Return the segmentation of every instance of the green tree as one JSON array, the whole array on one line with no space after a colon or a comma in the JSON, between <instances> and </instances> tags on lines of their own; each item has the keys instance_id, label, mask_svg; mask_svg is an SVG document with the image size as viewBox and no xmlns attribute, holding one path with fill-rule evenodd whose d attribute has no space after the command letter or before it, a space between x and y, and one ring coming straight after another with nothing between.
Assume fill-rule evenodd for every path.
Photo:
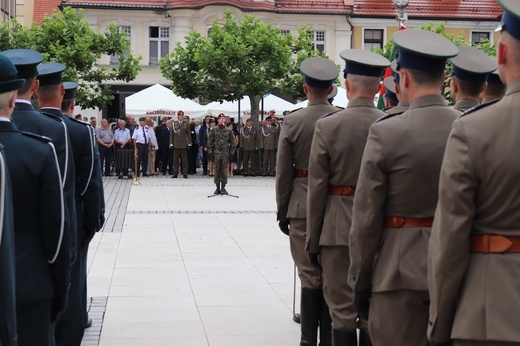
<instances>
[{"instance_id":1,"label":"green tree","mask_svg":"<svg viewBox=\"0 0 520 346\"><path fill-rule=\"evenodd\" d=\"M250 15L245 15L241 21L234 17L231 11L226 11L224 23L213 22L206 38L194 30L186 37L184 47L179 42L171 54L160 61L160 66L163 76L172 81L172 89L179 96L191 99L201 97L207 101L235 101L247 96L251 99L251 114L259 115L259 103L263 95L275 87L279 87L293 95L300 96L302 91L294 92L297 86L301 90L301 80L298 61L314 53L309 35L302 29L298 38L288 35L282 35L279 28L265 23ZM286 80L300 78L300 83ZM254 122L259 121L255 115Z\"/></svg>"},{"instance_id":2,"label":"green tree","mask_svg":"<svg viewBox=\"0 0 520 346\"><path fill-rule=\"evenodd\" d=\"M24 48L33 49L41 52L47 62L59 62L64 64L67 68L64 74L64 80L75 81L80 85L77 97L77 104L83 108L104 108L113 98L106 83L110 81L122 80L127 82L133 80L141 69L138 64L142 57L135 58L129 53L130 43L127 37L117 31L117 25L109 25L104 33L94 32L87 22L83 21L82 11L77 12L73 9L65 7L61 12L46 18L41 25L34 25L29 28L22 26L17 22L3 23L0 27L0 50L15 48ZM115 54L119 55L119 64L110 67L97 65L97 61L105 54L110 55Z\"/></svg>"}]
</instances>

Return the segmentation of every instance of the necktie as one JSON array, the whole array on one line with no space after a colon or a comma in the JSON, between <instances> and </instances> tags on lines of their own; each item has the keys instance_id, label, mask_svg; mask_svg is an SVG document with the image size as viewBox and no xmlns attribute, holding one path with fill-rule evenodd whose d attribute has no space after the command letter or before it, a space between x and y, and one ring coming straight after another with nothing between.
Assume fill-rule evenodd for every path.
<instances>
[{"instance_id":1,"label":"necktie","mask_svg":"<svg viewBox=\"0 0 520 346\"><path fill-rule=\"evenodd\" d=\"M145 128L144 127L142 128L143 132L144 140L144 144L147 144L147 139L145 131Z\"/></svg>"}]
</instances>

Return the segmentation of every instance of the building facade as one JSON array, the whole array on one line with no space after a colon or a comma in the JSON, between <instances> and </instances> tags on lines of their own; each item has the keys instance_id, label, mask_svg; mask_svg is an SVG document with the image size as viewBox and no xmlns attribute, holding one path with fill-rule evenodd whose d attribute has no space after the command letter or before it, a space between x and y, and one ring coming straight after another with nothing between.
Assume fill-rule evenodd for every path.
<instances>
[{"instance_id":1,"label":"building facade","mask_svg":"<svg viewBox=\"0 0 520 346\"><path fill-rule=\"evenodd\" d=\"M1 15L0 20L1 22L10 21L15 18L16 18L16 4L21 0L1 0L0 3L0 9Z\"/></svg>"}]
</instances>

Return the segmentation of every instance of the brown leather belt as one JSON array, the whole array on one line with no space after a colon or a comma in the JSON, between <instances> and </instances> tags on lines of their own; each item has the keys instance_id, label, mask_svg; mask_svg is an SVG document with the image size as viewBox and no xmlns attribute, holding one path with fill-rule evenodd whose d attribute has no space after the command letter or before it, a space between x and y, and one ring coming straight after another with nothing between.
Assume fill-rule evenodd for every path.
<instances>
[{"instance_id":1,"label":"brown leather belt","mask_svg":"<svg viewBox=\"0 0 520 346\"><path fill-rule=\"evenodd\" d=\"M294 178L303 178L308 177L308 170L304 170L298 169L294 171Z\"/></svg>"},{"instance_id":2,"label":"brown leather belt","mask_svg":"<svg viewBox=\"0 0 520 346\"><path fill-rule=\"evenodd\" d=\"M334 195L354 195L356 187L354 186L339 186L329 185L328 188L328 193Z\"/></svg>"},{"instance_id":3,"label":"brown leather belt","mask_svg":"<svg viewBox=\"0 0 520 346\"><path fill-rule=\"evenodd\" d=\"M513 237L486 234L484 235L471 235L471 252L474 253L520 253L520 237L517 236Z\"/></svg>"},{"instance_id":4,"label":"brown leather belt","mask_svg":"<svg viewBox=\"0 0 520 346\"><path fill-rule=\"evenodd\" d=\"M384 227L389 228L413 227L431 227L433 223L433 218L407 218L392 216L386 216L384 219Z\"/></svg>"}]
</instances>

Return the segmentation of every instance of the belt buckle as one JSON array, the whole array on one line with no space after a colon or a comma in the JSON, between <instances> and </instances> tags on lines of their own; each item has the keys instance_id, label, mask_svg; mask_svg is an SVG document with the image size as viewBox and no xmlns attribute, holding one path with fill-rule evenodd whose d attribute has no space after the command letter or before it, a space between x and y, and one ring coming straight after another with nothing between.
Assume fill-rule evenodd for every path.
<instances>
[{"instance_id":1,"label":"belt buckle","mask_svg":"<svg viewBox=\"0 0 520 346\"><path fill-rule=\"evenodd\" d=\"M347 186L343 188L343 194L346 195L350 195L352 192L352 188L349 186Z\"/></svg>"}]
</instances>

